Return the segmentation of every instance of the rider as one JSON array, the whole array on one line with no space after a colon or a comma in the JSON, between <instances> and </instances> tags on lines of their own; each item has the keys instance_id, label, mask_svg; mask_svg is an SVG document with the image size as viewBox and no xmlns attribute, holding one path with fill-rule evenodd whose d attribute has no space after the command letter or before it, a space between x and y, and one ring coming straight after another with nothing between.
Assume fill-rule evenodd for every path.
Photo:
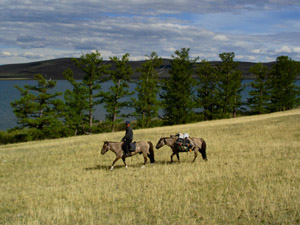
<instances>
[{"instance_id":1,"label":"rider","mask_svg":"<svg viewBox=\"0 0 300 225\"><path fill-rule=\"evenodd\" d=\"M130 143L132 142L133 138L133 131L131 127L130 126L130 121L126 121L125 126L126 124L126 131L125 135L122 139L123 144L123 148L125 152L125 155L130 155Z\"/></svg>"}]
</instances>

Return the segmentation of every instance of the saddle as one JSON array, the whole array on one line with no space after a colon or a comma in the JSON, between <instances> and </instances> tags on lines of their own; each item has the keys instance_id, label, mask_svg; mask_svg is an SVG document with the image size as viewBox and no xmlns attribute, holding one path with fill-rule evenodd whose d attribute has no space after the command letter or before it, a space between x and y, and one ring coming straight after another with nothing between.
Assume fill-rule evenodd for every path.
<instances>
[{"instance_id":1,"label":"saddle","mask_svg":"<svg viewBox=\"0 0 300 225\"><path fill-rule=\"evenodd\" d=\"M132 142L131 144L130 142L130 152L132 152L136 150L136 142Z\"/></svg>"}]
</instances>

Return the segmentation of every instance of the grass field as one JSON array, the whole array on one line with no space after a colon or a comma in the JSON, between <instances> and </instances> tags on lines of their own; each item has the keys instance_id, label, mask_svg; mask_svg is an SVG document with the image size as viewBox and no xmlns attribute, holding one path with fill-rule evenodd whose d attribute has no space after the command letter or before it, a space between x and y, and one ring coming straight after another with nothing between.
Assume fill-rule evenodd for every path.
<instances>
[{"instance_id":1,"label":"grass field","mask_svg":"<svg viewBox=\"0 0 300 225\"><path fill-rule=\"evenodd\" d=\"M181 132L186 132L193 136L205 138L207 145L207 163L199 156L192 165L193 153L181 153L181 162L169 164L171 151L167 146L155 151L156 164L147 164L146 168L140 169L144 159L140 154L126 160L130 168L125 169L122 160L118 161L113 171L108 170L114 158L112 151L100 156L100 151L104 140L119 141L124 133L110 133L0 146L0 224L165 224L300 224L300 109L290 111L264 115L203 122L194 124L139 130L134 130L134 140L149 140L155 145L160 137Z\"/></svg>"}]
</instances>

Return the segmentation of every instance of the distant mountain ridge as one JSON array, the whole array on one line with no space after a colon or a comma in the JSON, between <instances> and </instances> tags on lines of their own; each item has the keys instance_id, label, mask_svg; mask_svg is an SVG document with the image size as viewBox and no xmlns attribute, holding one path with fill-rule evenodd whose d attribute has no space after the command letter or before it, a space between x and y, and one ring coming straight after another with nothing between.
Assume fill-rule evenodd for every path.
<instances>
[{"instance_id":1,"label":"distant mountain ridge","mask_svg":"<svg viewBox=\"0 0 300 225\"><path fill-rule=\"evenodd\" d=\"M34 75L39 73L44 75L48 78L55 80L63 80L63 71L69 68L74 72L74 77L77 79L83 79L84 73L79 69L78 69L72 59L73 58L59 58L57 59L47 60L27 63L0 65L0 79L33 79ZM257 63L249 62L239 62L238 70L240 69L243 75L243 79L253 79L256 77L254 75L249 73L249 68ZM163 63L159 69L160 78L167 78L169 75L168 71L169 71L171 65L170 63L170 59L163 59ZM134 72L138 67L146 61L144 60L140 61L131 61L128 63L132 66ZM270 62L268 63L262 63L270 69L275 62ZM135 71L133 75L133 79L139 79L140 74ZM215 65L221 62L217 61L212 61L211 64ZM112 63L108 60L106 61L104 60L105 63ZM196 78L196 74L192 75Z\"/></svg>"}]
</instances>

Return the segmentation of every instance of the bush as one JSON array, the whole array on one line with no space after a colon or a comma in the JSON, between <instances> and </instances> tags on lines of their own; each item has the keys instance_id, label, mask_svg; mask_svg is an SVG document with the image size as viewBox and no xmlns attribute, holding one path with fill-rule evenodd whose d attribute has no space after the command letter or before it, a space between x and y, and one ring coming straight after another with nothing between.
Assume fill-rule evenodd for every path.
<instances>
[{"instance_id":1,"label":"bush","mask_svg":"<svg viewBox=\"0 0 300 225\"><path fill-rule=\"evenodd\" d=\"M23 130L13 130L11 131L0 131L0 144L5 144L21 142L26 142L27 140L27 134L23 132L21 131Z\"/></svg>"},{"instance_id":2,"label":"bush","mask_svg":"<svg viewBox=\"0 0 300 225\"><path fill-rule=\"evenodd\" d=\"M45 134L41 131L37 129L23 129L16 128L6 131L0 131L0 144L6 144L24 142L38 140L45 139Z\"/></svg>"}]
</instances>

